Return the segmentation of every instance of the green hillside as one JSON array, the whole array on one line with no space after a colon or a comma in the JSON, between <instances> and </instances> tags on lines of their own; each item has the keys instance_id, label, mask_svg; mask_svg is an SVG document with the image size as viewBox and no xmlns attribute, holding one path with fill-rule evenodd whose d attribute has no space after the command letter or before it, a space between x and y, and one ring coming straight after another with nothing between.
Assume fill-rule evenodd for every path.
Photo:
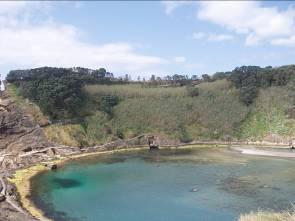
<instances>
[{"instance_id":1,"label":"green hillside","mask_svg":"<svg viewBox=\"0 0 295 221\"><path fill-rule=\"evenodd\" d=\"M276 142L290 140L295 134L295 121L293 117L294 94L293 89L293 76L295 76L295 66L287 66L276 68L262 68L254 66L245 66L229 72L219 73L205 79L195 80L177 77L167 80L143 82L127 82L105 79L101 74L73 73L68 69L62 69L66 73L61 80L59 70L54 68L54 76L51 69L34 69L26 72L27 80L18 77L23 75L21 71L15 74L18 78L15 79L9 75L11 84L10 94L18 90L18 98L27 97L41 108L42 112L53 120L53 124L45 128L45 132L51 140L68 145L79 146L87 146L106 142L120 138L130 138L145 133L157 134L167 138L180 140L182 142L187 142L205 140L268 140ZM43 78L36 74L43 70ZM55 82L52 86L49 82ZM40 89L36 90L36 84Z\"/></svg>"}]
</instances>

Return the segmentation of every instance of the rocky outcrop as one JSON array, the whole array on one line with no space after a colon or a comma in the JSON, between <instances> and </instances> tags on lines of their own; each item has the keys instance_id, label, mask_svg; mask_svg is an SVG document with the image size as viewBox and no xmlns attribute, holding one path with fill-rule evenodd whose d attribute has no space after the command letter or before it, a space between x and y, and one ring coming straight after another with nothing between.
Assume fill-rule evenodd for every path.
<instances>
[{"instance_id":1,"label":"rocky outcrop","mask_svg":"<svg viewBox=\"0 0 295 221\"><path fill-rule=\"evenodd\" d=\"M12 100L11 100L7 94L1 94L0 99L0 221L31 221L36 220L22 208L19 203L18 196L15 186L8 182L7 178L13 173L15 169L26 167L38 162L46 160L50 160L56 158L58 154L63 155L69 153L79 152L79 148L70 148L67 150L63 150L68 148L63 146L57 146L47 140L40 126L32 121L28 115Z\"/></svg>"},{"instance_id":2,"label":"rocky outcrop","mask_svg":"<svg viewBox=\"0 0 295 221\"><path fill-rule=\"evenodd\" d=\"M46 138L42 130L39 125L34 124L18 105L8 98L0 100L0 151L4 151L13 154L22 152L26 152L47 147L52 146L52 145Z\"/></svg>"}]
</instances>

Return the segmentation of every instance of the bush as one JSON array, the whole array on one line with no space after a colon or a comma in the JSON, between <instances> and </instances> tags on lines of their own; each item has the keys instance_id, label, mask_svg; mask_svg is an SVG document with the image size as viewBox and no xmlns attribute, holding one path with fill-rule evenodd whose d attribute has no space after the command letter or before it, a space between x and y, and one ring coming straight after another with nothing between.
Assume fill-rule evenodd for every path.
<instances>
[{"instance_id":1,"label":"bush","mask_svg":"<svg viewBox=\"0 0 295 221\"><path fill-rule=\"evenodd\" d=\"M258 88L254 86L250 86L246 87L242 87L240 90L240 98L241 102L242 102L247 105L248 105L252 104L254 100L257 96L258 92Z\"/></svg>"},{"instance_id":2,"label":"bush","mask_svg":"<svg viewBox=\"0 0 295 221\"><path fill-rule=\"evenodd\" d=\"M180 129L180 134L179 138L181 142L186 143L188 143L192 141L192 139L189 134L185 128L186 127L181 126Z\"/></svg>"},{"instance_id":3,"label":"bush","mask_svg":"<svg viewBox=\"0 0 295 221\"><path fill-rule=\"evenodd\" d=\"M114 106L118 104L119 100L118 97L110 95L108 95L100 97L99 106L99 110L108 114L109 114L111 117L113 113L112 111Z\"/></svg>"},{"instance_id":4,"label":"bush","mask_svg":"<svg viewBox=\"0 0 295 221\"><path fill-rule=\"evenodd\" d=\"M199 89L196 87L192 85L188 85L187 87L186 85L186 89L189 96L194 97L199 95Z\"/></svg>"},{"instance_id":5,"label":"bush","mask_svg":"<svg viewBox=\"0 0 295 221\"><path fill-rule=\"evenodd\" d=\"M82 86L85 84L104 82L108 81L104 76L105 73L100 70L92 70L81 68L72 69L43 67L44 68L39 68L27 70L22 70L12 71L8 74L7 79L10 83L13 83L19 87L24 97L28 98L38 104L42 111L44 113L50 116L54 119L63 118L71 118L79 116L80 109L83 105L83 101L85 100L85 95L82 90Z\"/></svg>"}]
</instances>

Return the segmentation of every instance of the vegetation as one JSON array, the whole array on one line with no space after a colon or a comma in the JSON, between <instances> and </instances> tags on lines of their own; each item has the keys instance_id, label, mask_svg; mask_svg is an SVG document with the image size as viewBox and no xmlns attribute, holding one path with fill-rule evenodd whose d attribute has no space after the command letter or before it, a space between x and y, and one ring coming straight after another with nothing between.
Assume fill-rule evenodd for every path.
<instances>
[{"instance_id":1,"label":"vegetation","mask_svg":"<svg viewBox=\"0 0 295 221\"><path fill-rule=\"evenodd\" d=\"M241 215L239 221L294 221L295 219L295 215L294 211L286 211L275 213L276 212L260 211L256 213L251 212L250 214Z\"/></svg>"},{"instance_id":2,"label":"vegetation","mask_svg":"<svg viewBox=\"0 0 295 221\"><path fill-rule=\"evenodd\" d=\"M163 78L152 76L150 81L129 82L129 75L123 79L117 79L104 69L94 70L80 68L76 69L44 68L10 72L7 79L12 83L11 89L34 102L40 107L42 112L59 124L53 124L46 128L46 133L53 141L75 146L81 146L97 144L120 138L127 138L146 133L160 134L169 138L178 139L183 142L189 142L193 140L235 140L239 139L248 140L261 140L273 134L289 140L295 133L295 96L294 92L295 78L295 66L286 66L275 68L270 67L262 68L254 66L243 66L228 72L219 72L211 76L203 74L200 79L196 76L174 75Z\"/></svg>"},{"instance_id":3,"label":"vegetation","mask_svg":"<svg viewBox=\"0 0 295 221\"><path fill-rule=\"evenodd\" d=\"M292 101L289 97L290 91L285 87L271 87L260 91L258 96L253 105L251 112L246 119L243 124L241 128L241 138L256 140L258 139L262 140L265 136L273 134L280 135L286 139L295 135L295 120L289 117L285 112L293 106Z\"/></svg>"},{"instance_id":4,"label":"vegetation","mask_svg":"<svg viewBox=\"0 0 295 221\"><path fill-rule=\"evenodd\" d=\"M21 92L19 88L14 85L10 85L7 90L8 93L12 98L27 114L33 122L38 124L42 126L43 125L45 125L49 123L49 117L43 114L40 109L39 106L25 98L21 95Z\"/></svg>"},{"instance_id":5,"label":"vegetation","mask_svg":"<svg viewBox=\"0 0 295 221\"><path fill-rule=\"evenodd\" d=\"M260 88L265 88L273 86L286 86L289 82L293 81L295 74L295 65L291 65L289 66L284 66L277 68L268 67L264 68L261 68L257 66L243 66L235 69L230 73L228 73L229 77L228 78L235 86L236 88L240 89L240 97L241 101L247 105L251 104L257 96L258 92Z\"/></svg>"},{"instance_id":6,"label":"vegetation","mask_svg":"<svg viewBox=\"0 0 295 221\"><path fill-rule=\"evenodd\" d=\"M7 81L13 83L19 87L19 89L23 96L28 98L36 103L41 109L43 113L50 116L51 118L56 119L74 117L79 115L79 108L84 101L85 97L81 89L84 84L104 82L108 80L104 77L107 73L104 69L94 70L96 71L82 68L64 69L66 68L55 68L45 67L43 68L39 68L28 70L18 70L10 72L7 77Z\"/></svg>"},{"instance_id":7,"label":"vegetation","mask_svg":"<svg viewBox=\"0 0 295 221\"><path fill-rule=\"evenodd\" d=\"M125 85L87 85L83 88L89 95L94 96L103 96L110 95L115 96L121 98L140 98L147 97L156 99L174 97L184 97L188 95L185 87L150 87L149 85L139 84L127 84L129 85L123 84Z\"/></svg>"}]
</instances>

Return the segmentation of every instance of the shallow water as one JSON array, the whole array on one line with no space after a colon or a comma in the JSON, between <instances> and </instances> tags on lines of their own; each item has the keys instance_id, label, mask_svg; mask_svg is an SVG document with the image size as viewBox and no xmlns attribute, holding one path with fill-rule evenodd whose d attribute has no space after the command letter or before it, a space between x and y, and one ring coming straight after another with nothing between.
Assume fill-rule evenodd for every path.
<instances>
[{"instance_id":1,"label":"shallow water","mask_svg":"<svg viewBox=\"0 0 295 221\"><path fill-rule=\"evenodd\" d=\"M276 159L272 158L247 156L224 149L212 148L202 148L193 150L172 150L128 152L109 155L84 158L66 165L55 172L51 171L40 174L32 180L33 189L32 198L36 205L44 211L47 216L59 221L67 220L84 221L199 221L226 221L238 219L240 213L245 213L258 208L280 210L290 208L295 198L295 161L288 159Z\"/></svg>"}]
</instances>

